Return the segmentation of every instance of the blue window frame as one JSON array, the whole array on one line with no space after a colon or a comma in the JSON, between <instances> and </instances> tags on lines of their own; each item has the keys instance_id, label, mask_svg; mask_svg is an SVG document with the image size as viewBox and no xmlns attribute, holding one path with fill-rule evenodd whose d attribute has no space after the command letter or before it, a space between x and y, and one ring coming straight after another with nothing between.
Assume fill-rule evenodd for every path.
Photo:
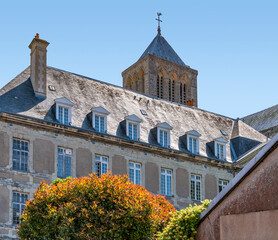
<instances>
[{"instance_id":1,"label":"blue window frame","mask_svg":"<svg viewBox=\"0 0 278 240\"><path fill-rule=\"evenodd\" d=\"M73 150L69 149L58 147L58 166L57 177L62 178L66 178L71 176L71 165L72 151Z\"/></svg>"},{"instance_id":2,"label":"blue window frame","mask_svg":"<svg viewBox=\"0 0 278 240\"><path fill-rule=\"evenodd\" d=\"M161 194L164 195L168 196L172 196L172 171L167 169L163 169L162 167L161 172Z\"/></svg>"},{"instance_id":3,"label":"blue window frame","mask_svg":"<svg viewBox=\"0 0 278 240\"><path fill-rule=\"evenodd\" d=\"M138 134L138 124L136 124L128 122L128 137L133 140L137 141L139 139Z\"/></svg>"},{"instance_id":4,"label":"blue window frame","mask_svg":"<svg viewBox=\"0 0 278 240\"><path fill-rule=\"evenodd\" d=\"M168 139L168 131L163 130L159 130L160 135L159 138L159 143L162 145L160 146L167 147L169 146Z\"/></svg>"},{"instance_id":5,"label":"blue window frame","mask_svg":"<svg viewBox=\"0 0 278 240\"><path fill-rule=\"evenodd\" d=\"M129 180L133 182L134 184L141 185L141 164L132 162L129 162Z\"/></svg>"},{"instance_id":6,"label":"blue window frame","mask_svg":"<svg viewBox=\"0 0 278 240\"><path fill-rule=\"evenodd\" d=\"M189 151L195 154L197 154L198 150L197 149L197 138L189 137Z\"/></svg>"},{"instance_id":7,"label":"blue window frame","mask_svg":"<svg viewBox=\"0 0 278 240\"><path fill-rule=\"evenodd\" d=\"M69 124L69 110L68 108L59 106L58 111L58 119L60 123L67 125Z\"/></svg>"},{"instance_id":8,"label":"blue window frame","mask_svg":"<svg viewBox=\"0 0 278 240\"><path fill-rule=\"evenodd\" d=\"M13 217L12 222L13 220L13 225L16 225L20 223L20 217L22 214L25 208L26 202L28 199L28 194L24 193L13 192L13 197L12 201L13 205Z\"/></svg>"},{"instance_id":9,"label":"blue window frame","mask_svg":"<svg viewBox=\"0 0 278 240\"><path fill-rule=\"evenodd\" d=\"M13 139L13 158L12 156L13 162L13 170L25 171L26 173L28 170L28 165L29 147L29 142L24 140L17 139Z\"/></svg>"},{"instance_id":10,"label":"blue window frame","mask_svg":"<svg viewBox=\"0 0 278 240\"><path fill-rule=\"evenodd\" d=\"M108 157L103 156L99 155L96 155L95 158L95 171L99 177L103 174L107 173L108 165Z\"/></svg>"},{"instance_id":11,"label":"blue window frame","mask_svg":"<svg viewBox=\"0 0 278 240\"><path fill-rule=\"evenodd\" d=\"M97 115L95 115L95 125L94 127L97 132L105 133L105 117Z\"/></svg>"}]
</instances>

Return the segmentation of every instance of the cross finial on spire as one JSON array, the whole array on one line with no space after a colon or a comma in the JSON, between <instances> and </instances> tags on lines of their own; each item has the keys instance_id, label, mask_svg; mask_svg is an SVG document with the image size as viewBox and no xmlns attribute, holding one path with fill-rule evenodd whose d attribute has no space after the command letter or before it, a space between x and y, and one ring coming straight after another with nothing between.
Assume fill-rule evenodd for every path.
<instances>
[{"instance_id":1,"label":"cross finial on spire","mask_svg":"<svg viewBox=\"0 0 278 240\"><path fill-rule=\"evenodd\" d=\"M160 16L163 14L158 12L157 13L158 18L155 19L158 21L158 33L161 34L160 22L162 22L162 20L160 20Z\"/></svg>"}]
</instances>

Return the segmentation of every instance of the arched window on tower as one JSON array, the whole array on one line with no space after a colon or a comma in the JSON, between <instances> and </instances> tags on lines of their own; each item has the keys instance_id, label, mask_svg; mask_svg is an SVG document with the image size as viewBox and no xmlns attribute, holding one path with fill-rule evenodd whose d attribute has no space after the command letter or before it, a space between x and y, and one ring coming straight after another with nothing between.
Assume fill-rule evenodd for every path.
<instances>
[{"instance_id":1,"label":"arched window on tower","mask_svg":"<svg viewBox=\"0 0 278 240\"><path fill-rule=\"evenodd\" d=\"M183 100L183 104L186 104L186 84L184 84L183 89L184 87Z\"/></svg>"},{"instance_id":2,"label":"arched window on tower","mask_svg":"<svg viewBox=\"0 0 278 240\"><path fill-rule=\"evenodd\" d=\"M164 79L162 71L159 71L158 75L157 76L157 97L159 98L163 98L163 81Z\"/></svg>"},{"instance_id":3,"label":"arched window on tower","mask_svg":"<svg viewBox=\"0 0 278 240\"><path fill-rule=\"evenodd\" d=\"M180 103L183 104L183 83L180 83Z\"/></svg>"},{"instance_id":4,"label":"arched window on tower","mask_svg":"<svg viewBox=\"0 0 278 240\"><path fill-rule=\"evenodd\" d=\"M180 90L180 103L181 103L186 105L187 103L187 98L186 94L187 90L188 79L187 75L183 75L181 79Z\"/></svg>"},{"instance_id":5,"label":"arched window on tower","mask_svg":"<svg viewBox=\"0 0 278 240\"><path fill-rule=\"evenodd\" d=\"M175 100L175 83L177 79L177 77L176 73L172 72L170 75L169 84L169 100L174 102Z\"/></svg>"}]
</instances>

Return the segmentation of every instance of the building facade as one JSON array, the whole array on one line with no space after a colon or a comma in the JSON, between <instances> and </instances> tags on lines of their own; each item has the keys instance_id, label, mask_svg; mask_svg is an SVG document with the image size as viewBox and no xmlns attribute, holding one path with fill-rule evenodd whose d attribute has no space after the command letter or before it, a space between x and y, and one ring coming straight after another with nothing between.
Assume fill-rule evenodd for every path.
<instances>
[{"instance_id":1,"label":"building facade","mask_svg":"<svg viewBox=\"0 0 278 240\"><path fill-rule=\"evenodd\" d=\"M50 183L57 178L80 177L93 173L100 175L110 170L114 174L128 174L131 181L141 185L154 194L163 194L178 209L188 206L188 204L214 198L228 183L241 168L236 165L236 161L254 148L266 142L267 138L240 120L236 120L197 108L197 72L184 64L159 32L154 41L138 61L122 73L124 88L48 66L46 64L48 42L36 36L30 44L31 54L31 65L0 90L0 238L16 238L16 228L26 200L31 198L42 180Z\"/></svg>"}]
</instances>

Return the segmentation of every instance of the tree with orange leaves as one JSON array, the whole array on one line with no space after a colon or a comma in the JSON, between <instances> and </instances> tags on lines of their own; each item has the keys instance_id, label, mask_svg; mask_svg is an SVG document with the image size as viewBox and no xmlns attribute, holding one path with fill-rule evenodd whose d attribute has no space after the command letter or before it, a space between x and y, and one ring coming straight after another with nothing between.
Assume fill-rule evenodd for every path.
<instances>
[{"instance_id":1,"label":"tree with orange leaves","mask_svg":"<svg viewBox=\"0 0 278 240\"><path fill-rule=\"evenodd\" d=\"M128 180L128 176L113 176L109 173L101 176L91 175L87 177L71 179L61 180L49 185L43 182L35 193L34 198L27 203L25 210L22 216L18 234L21 239L49 239L64 240L69 239L73 240L104 239L152 239L158 231L161 231L166 225L171 215L175 210L173 206L162 196L155 196L142 187L134 184Z\"/></svg>"}]
</instances>

